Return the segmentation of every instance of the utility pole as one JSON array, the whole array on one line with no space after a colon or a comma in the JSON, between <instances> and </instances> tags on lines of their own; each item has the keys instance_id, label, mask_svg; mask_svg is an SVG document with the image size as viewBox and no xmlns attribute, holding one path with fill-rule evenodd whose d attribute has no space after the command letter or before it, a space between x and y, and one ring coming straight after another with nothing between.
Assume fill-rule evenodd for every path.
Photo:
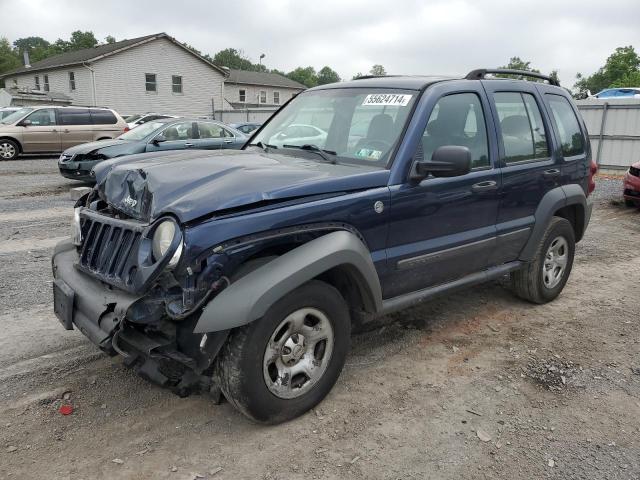
<instances>
[{"instance_id":1,"label":"utility pole","mask_svg":"<svg viewBox=\"0 0 640 480\"><path fill-rule=\"evenodd\" d=\"M259 58L259 63L261 68L262 66L262 60L266 55L263 53L262 53ZM259 69L262 70L262 68Z\"/></svg>"}]
</instances>

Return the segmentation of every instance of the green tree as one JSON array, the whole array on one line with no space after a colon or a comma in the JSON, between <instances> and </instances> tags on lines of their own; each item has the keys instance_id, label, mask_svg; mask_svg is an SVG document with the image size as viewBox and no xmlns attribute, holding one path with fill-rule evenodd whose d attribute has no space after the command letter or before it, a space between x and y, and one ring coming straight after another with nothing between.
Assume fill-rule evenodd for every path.
<instances>
[{"instance_id":1,"label":"green tree","mask_svg":"<svg viewBox=\"0 0 640 480\"><path fill-rule=\"evenodd\" d=\"M317 74L315 70L311 65L307 67L299 67L292 71L287 74L287 77L304 85L310 88L318 85L318 79Z\"/></svg>"},{"instance_id":2,"label":"green tree","mask_svg":"<svg viewBox=\"0 0 640 480\"><path fill-rule=\"evenodd\" d=\"M16 54L22 57L24 51L29 52L30 62L33 63L39 61L50 55L49 50L51 46L49 42L41 37L34 36L17 39L13 43L16 50Z\"/></svg>"},{"instance_id":3,"label":"green tree","mask_svg":"<svg viewBox=\"0 0 640 480\"><path fill-rule=\"evenodd\" d=\"M360 78L364 76L361 72L359 72L355 74L352 78L352 80L355 80Z\"/></svg>"},{"instance_id":4,"label":"green tree","mask_svg":"<svg viewBox=\"0 0 640 480\"><path fill-rule=\"evenodd\" d=\"M577 81L573 87L578 91L578 95L583 95L588 91L594 94L606 88L615 87L634 86L638 86L638 77L640 73L640 57L636 52L633 46L627 46L623 47L618 47L607 59L604 66L590 76L586 77L578 73L576 77Z\"/></svg>"},{"instance_id":5,"label":"green tree","mask_svg":"<svg viewBox=\"0 0 640 480\"><path fill-rule=\"evenodd\" d=\"M19 57L14 49L12 49L11 45L6 38L2 37L0 40L0 73L2 73L10 71L20 67L21 66L21 62ZM4 87L4 82L0 81L1 84L0 87Z\"/></svg>"},{"instance_id":6,"label":"green tree","mask_svg":"<svg viewBox=\"0 0 640 480\"><path fill-rule=\"evenodd\" d=\"M521 58L516 56L517 57L511 57L508 64L497 68L504 69L512 69L517 70L534 72L539 73L540 71L531 67L531 62L522 60ZM508 75L503 75L506 76Z\"/></svg>"},{"instance_id":7,"label":"green tree","mask_svg":"<svg viewBox=\"0 0 640 480\"><path fill-rule=\"evenodd\" d=\"M117 42L116 38L110 35L109 34L106 38L105 36L105 42L108 44L112 44Z\"/></svg>"},{"instance_id":8,"label":"green tree","mask_svg":"<svg viewBox=\"0 0 640 480\"><path fill-rule=\"evenodd\" d=\"M79 30L72 32L69 42L69 50L78 50L87 48L91 48L97 46L99 42L96 38L93 32L89 31L84 32Z\"/></svg>"},{"instance_id":9,"label":"green tree","mask_svg":"<svg viewBox=\"0 0 640 480\"><path fill-rule=\"evenodd\" d=\"M370 70L370 75L379 76L383 76L387 75L385 68L382 65L378 64L374 64Z\"/></svg>"},{"instance_id":10,"label":"green tree","mask_svg":"<svg viewBox=\"0 0 640 480\"><path fill-rule=\"evenodd\" d=\"M217 65L223 66L232 69L255 71L260 69L255 65L245 56L243 51L232 48L227 48L216 53L213 58L213 62Z\"/></svg>"},{"instance_id":11,"label":"green tree","mask_svg":"<svg viewBox=\"0 0 640 480\"><path fill-rule=\"evenodd\" d=\"M332 69L328 66L324 66L317 74L317 85L321 85L338 82L341 80L337 72Z\"/></svg>"}]
</instances>

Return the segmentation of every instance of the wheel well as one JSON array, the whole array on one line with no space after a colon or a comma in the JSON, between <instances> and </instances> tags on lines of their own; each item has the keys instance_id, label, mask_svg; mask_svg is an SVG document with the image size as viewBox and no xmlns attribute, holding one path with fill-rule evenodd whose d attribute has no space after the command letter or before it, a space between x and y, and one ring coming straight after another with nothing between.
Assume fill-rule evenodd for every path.
<instances>
[{"instance_id":1,"label":"wheel well","mask_svg":"<svg viewBox=\"0 0 640 480\"><path fill-rule=\"evenodd\" d=\"M21 143L19 141L12 137L6 136L2 136L1 138L0 136L0 140L10 140L17 144L20 154L23 151Z\"/></svg>"},{"instance_id":2,"label":"wheel well","mask_svg":"<svg viewBox=\"0 0 640 480\"><path fill-rule=\"evenodd\" d=\"M101 137L96 140L98 141L103 140L112 139L112 137Z\"/></svg>"},{"instance_id":3,"label":"wheel well","mask_svg":"<svg viewBox=\"0 0 640 480\"><path fill-rule=\"evenodd\" d=\"M553 214L555 216L563 218L569 221L573 228L576 242L580 241L584 232L584 207L579 204L572 204L559 209Z\"/></svg>"}]
</instances>

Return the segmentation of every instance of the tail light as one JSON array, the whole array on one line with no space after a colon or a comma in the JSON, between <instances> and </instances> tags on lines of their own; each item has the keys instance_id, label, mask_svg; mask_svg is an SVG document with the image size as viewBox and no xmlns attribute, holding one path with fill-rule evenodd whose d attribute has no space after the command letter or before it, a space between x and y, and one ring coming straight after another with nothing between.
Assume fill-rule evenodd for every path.
<instances>
[{"instance_id":1,"label":"tail light","mask_svg":"<svg viewBox=\"0 0 640 480\"><path fill-rule=\"evenodd\" d=\"M123 131L124 133L125 131L125 133L129 131L131 129L127 126L126 126Z\"/></svg>"},{"instance_id":2,"label":"tail light","mask_svg":"<svg viewBox=\"0 0 640 480\"><path fill-rule=\"evenodd\" d=\"M595 181L594 177L598 170L598 166L594 160L591 160L589 171L588 191L587 195L588 195L594 191L596 187Z\"/></svg>"}]
</instances>

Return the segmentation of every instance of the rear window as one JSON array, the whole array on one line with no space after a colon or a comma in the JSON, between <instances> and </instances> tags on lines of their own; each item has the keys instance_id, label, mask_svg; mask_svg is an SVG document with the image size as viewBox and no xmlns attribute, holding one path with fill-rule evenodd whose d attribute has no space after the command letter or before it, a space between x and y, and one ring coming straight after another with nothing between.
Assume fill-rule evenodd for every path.
<instances>
[{"instance_id":1,"label":"rear window","mask_svg":"<svg viewBox=\"0 0 640 480\"><path fill-rule=\"evenodd\" d=\"M572 107L567 99L563 96L551 94L547 94L547 98L552 112L552 116L560 137L562 152L564 157L579 155L584 153L584 144L583 135L580 129L578 121Z\"/></svg>"},{"instance_id":2,"label":"rear window","mask_svg":"<svg viewBox=\"0 0 640 480\"><path fill-rule=\"evenodd\" d=\"M82 109L62 108L58 110L58 121L60 125L88 125L92 124L91 117L88 109Z\"/></svg>"},{"instance_id":3,"label":"rear window","mask_svg":"<svg viewBox=\"0 0 640 480\"><path fill-rule=\"evenodd\" d=\"M90 113L92 120L93 124L100 125L112 125L117 123L117 119L115 115L110 110L94 109L90 109Z\"/></svg>"}]
</instances>

